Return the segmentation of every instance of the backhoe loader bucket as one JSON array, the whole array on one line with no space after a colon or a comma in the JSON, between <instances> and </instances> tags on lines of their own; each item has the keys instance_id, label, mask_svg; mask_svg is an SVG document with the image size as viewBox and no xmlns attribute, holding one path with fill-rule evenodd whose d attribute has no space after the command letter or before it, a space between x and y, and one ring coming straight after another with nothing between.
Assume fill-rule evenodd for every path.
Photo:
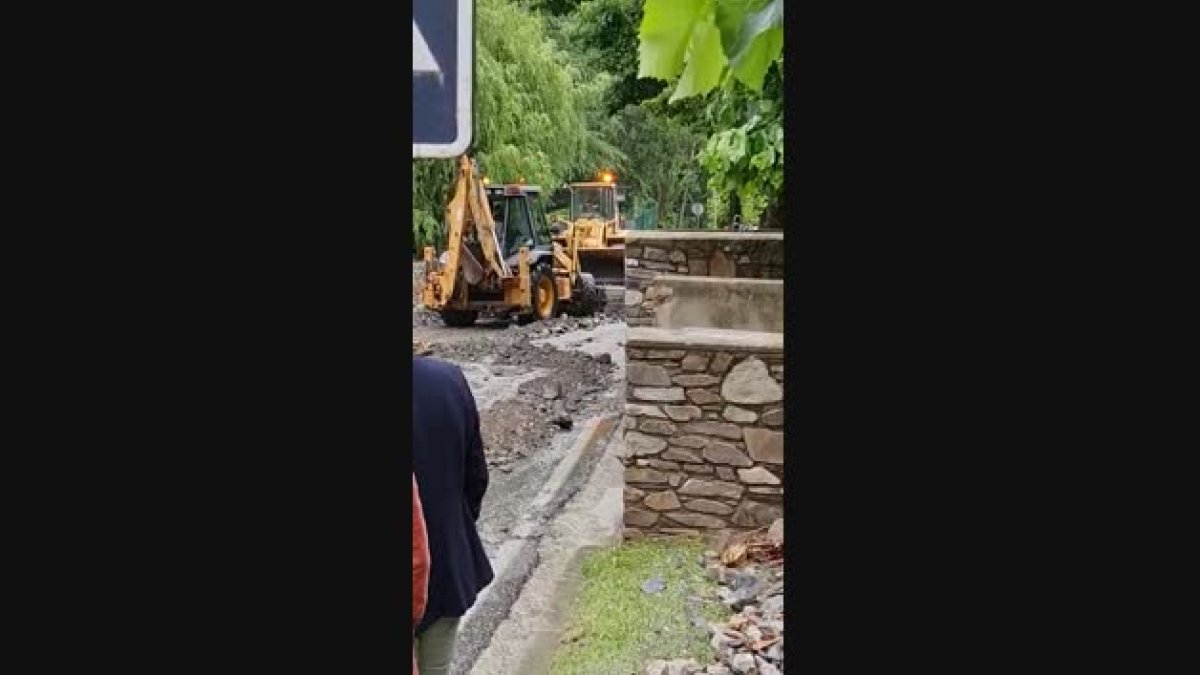
<instances>
[{"instance_id":1,"label":"backhoe loader bucket","mask_svg":"<svg viewBox=\"0 0 1200 675\"><path fill-rule=\"evenodd\" d=\"M598 285L624 285L625 274L624 261L624 244L615 244L608 247L598 248L582 248L577 249L579 260L580 270L593 276Z\"/></svg>"}]
</instances>

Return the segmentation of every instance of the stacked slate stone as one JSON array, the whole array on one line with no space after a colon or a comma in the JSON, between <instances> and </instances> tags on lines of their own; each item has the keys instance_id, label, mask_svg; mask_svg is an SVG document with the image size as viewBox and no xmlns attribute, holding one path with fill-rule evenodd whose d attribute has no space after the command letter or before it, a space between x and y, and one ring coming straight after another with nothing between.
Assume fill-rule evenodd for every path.
<instances>
[{"instance_id":1,"label":"stacked slate stone","mask_svg":"<svg viewBox=\"0 0 1200 675\"><path fill-rule=\"evenodd\" d=\"M710 626L712 644L720 664L707 668L709 674L774 675L784 672L784 586L782 565L751 565L742 570L730 571L722 569L719 580L724 587L721 592L724 602L737 612L726 624Z\"/></svg>"},{"instance_id":2,"label":"stacked slate stone","mask_svg":"<svg viewBox=\"0 0 1200 675\"><path fill-rule=\"evenodd\" d=\"M783 353L753 354L706 350L640 349L630 347L628 353L625 431L626 458L625 523L629 536L649 533L698 535L723 529L746 530L767 526L782 515L784 446L783 441Z\"/></svg>"}]
</instances>

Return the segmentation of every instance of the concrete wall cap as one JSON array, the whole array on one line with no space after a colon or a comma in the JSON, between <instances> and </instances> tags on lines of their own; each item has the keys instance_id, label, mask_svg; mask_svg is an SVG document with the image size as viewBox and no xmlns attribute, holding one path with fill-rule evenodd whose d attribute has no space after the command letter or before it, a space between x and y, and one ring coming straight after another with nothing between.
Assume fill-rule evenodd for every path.
<instances>
[{"instance_id":1,"label":"concrete wall cap","mask_svg":"<svg viewBox=\"0 0 1200 675\"><path fill-rule=\"evenodd\" d=\"M667 240L696 241L783 241L783 231L734 232L714 230L626 230L626 243L638 241Z\"/></svg>"},{"instance_id":2,"label":"concrete wall cap","mask_svg":"<svg viewBox=\"0 0 1200 675\"><path fill-rule=\"evenodd\" d=\"M783 353L783 333L722 329L698 328L684 328L668 329L640 326L628 328L627 348L651 348L658 347L706 349L720 351Z\"/></svg>"},{"instance_id":3,"label":"concrete wall cap","mask_svg":"<svg viewBox=\"0 0 1200 675\"><path fill-rule=\"evenodd\" d=\"M729 277L690 276L670 274L661 274L651 282L650 286L690 287L688 286L703 287L715 285L731 286L768 287L782 287L785 282L781 279L768 279Z\"/></svg>"}]
</instances>

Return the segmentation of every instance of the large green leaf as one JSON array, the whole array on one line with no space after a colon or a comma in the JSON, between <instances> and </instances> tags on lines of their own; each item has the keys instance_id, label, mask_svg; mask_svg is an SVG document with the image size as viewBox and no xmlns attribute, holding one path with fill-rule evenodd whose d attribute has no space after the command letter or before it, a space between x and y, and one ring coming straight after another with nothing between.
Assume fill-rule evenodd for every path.
<instances>
[{"instance_id":1,"label":"large green leaf","mask_svg":"<svg viewBox=\"0 0 1200 675\"><path fill-rule=\"evenodd\" d=\"M753 91L761 91L767 70L771 64L776 61L781 53L783 44L783 32L781 28L776 27L759 34L731 65L734 76Z\"/></svg>"},{"instance_id":2,"label":"large green leaf","mask_svg":"<svg viewBox=\"0 0 1200 675\"><path fill-rule=\"evenodd\" d=\"M699 21L694 26L686 67L671 98L672 102L695 95L703 95L712 90L720 81L721 75L727 62L721 43L720 31L710 21Z\"/></svg>"},{"instance_id":3,"label":"large green leaf","mask_svg":"<svg viewBox=\"0 0 1200 675\"><path fill-rule=\"evenodd\" d=\"M727 55L734 52L740 35L743 22L747 14L762 9L770 0L717 0L715 7L715 22L722 34L722 45Z\"/></svg>"},{"instance_id":4,"label":"large green leaf","mask_svg":"<svg viewBox=\"0 0 1200 675\"><path fill-rule=\"evenodd\" d=\"M638 77L672 80L683 67L688 45L692 37L695 25L709 13L712 0L646 0L640 34Z\"/></svg>"},{"instance_id":5,"label":"large green leaf","mask_svg":"<svg viewBox=\"0 0 1200 675\"><path fill-rule=\"evenodd\" d=\"M737 40L730 53L734 56L746 49L749 45L759 34L776 27L782 28L784 5L783 0L771 0L762 6L751 11L746 12L740 26Z\"/></svg>"},{"instance_id":6,"label":"large green leaf","mask_svg":"<svg viewBox=\"0 0 1200 675\"><path fill-rule=\"evenodd\" d=\"M781 54L783 43L783 0L771 0L771 2L758 11L747 14L741 26L738 39L729 59L733 74L753 91L760 91L767 69Z\"/></svg>"}]
</instances>

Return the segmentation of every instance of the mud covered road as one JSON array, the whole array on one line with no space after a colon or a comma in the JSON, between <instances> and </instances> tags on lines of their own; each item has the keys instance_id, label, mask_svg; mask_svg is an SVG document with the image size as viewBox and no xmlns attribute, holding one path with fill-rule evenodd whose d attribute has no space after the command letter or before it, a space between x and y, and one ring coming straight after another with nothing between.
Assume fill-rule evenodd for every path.
<instances>
[{"instance_id":1,"label":"mud covered road","mask_svg":"<svg viewBox=\"0 0 1200 675\"><path fill-rule=\"evenodd\" d=\"M453 672L467 672L476 657L487 647L494 629L505 617L536 563L536 546L526 545L532 532L541 531L558 516L562 503L547 504L542 510L530 509L558 466L567 458L590 419L621 413L625 325L619 317L562 318L523 326L484 322L469 328L446 328L437 316L413 308L414 352L461 366L480 409L481 428L490 471L490 482L478 526L484 545L498 575L495 582L461 631ZM570 494L584 487L595 463L589 460L574 471L564 488Z\"/></svg>"},{"instance_id":2,"label":"mud covered road","mask_svg":"<svg viewBox=\"0 0 1200 675\"><path fill-rule=\"evenodd\" d=\"M559 319L522 326L501 323L481 324L468 328L443 327L436 316L414 309L414 338L418 353L453 362L462 368L478 404L489 465L503 473L513 469L516 461L530 456L559 434L573 429L579 420L616 409L614 402L623 363L624 323L614 318Z\"/></svg>"}]
</instances>

